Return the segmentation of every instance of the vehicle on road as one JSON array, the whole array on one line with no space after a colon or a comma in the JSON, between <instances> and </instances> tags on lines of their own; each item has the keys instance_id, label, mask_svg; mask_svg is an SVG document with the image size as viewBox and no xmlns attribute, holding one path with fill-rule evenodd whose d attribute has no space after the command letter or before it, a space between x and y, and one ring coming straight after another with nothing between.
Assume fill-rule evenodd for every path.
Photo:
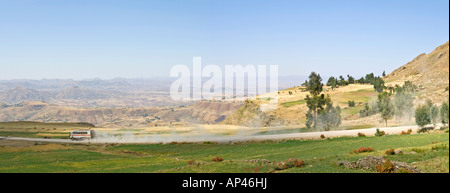
<instances>
[{"instance_id":1,"label":"vehicle on road","mask_svg":"<svg viewBox=\"0 0 450 193\"><path fill-rule=\"evenodd\" d=\"M78 140L91 139L95 137L95 130L76 130L69 133L69 139L76 140Z\"/></svg>"}]
</instances>

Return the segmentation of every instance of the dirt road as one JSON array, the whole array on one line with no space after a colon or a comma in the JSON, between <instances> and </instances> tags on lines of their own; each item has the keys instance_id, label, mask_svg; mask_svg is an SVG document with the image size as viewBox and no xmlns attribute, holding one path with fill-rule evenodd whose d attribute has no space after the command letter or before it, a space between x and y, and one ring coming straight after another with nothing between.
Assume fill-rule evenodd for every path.
<instances>
[{"instance_id":1,"label":"dirt road","mask_svg":"<svg viewBox=\"0 0 450 193\"><path fill-rule=\"evenodd\" d=\"M331 131L312 132L302 133L285 134L271 135L267 135L248 137L252 140L265 140L269 139L271 140L292 139L319 139L322 134L327 138L343 137L347 136L351 137L354 136L358 136L358 133L362 133L368 136L374 136L377 128L370 128L368 129L345 130ZM404 126L394 127L378 128L387 134L391 135L395 134L399 134L403 131L407 132L406 131L410 129L415 133L419 129L417 125L410 126Z\"/></svg>"},{"instance_id":2,"label":"dirt road","mask_svg":"<svg viewBox=\"0 0 450 193\"><path fill-rule=\"evenodd\" d=\"M267 135L251 135L229 136L204 136L200 135L196 136L189 136L149 137L145 138L133 137L122 138L118 137L114 138L99 138L90 140L76 141L65 139L54 139L32 138L10 137L0 137L0 139L19 140L42 142L67 143L168 143L176 141L177 142L199 142L210 141L227 143L232 142L257 141L270 140L278 140L301 139L320 139L321 134L327 138L331 138L349 136L357 136L359 132L372 137L376 132L376 128L370 128L368 129L347 130L314 132L285 134ZM399 134L403 131L410 129L414 132L417 132L418 128L415 124L411 126L390 127L382 128L379 129L389 135L395 134Z\"/></svg>"}]
</instances>

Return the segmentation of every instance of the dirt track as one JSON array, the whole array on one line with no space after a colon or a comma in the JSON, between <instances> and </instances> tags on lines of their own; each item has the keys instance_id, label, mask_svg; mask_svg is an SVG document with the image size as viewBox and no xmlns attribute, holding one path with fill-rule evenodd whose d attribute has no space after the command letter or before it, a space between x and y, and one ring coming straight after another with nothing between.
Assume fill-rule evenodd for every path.
<instances>
[{"instance_id":1,"label":"dirt track","mask_svg":"<svg viewBox=\"0 0 450 193\"><path fill-rule=\"evenodd\" d=\"M275 140L298 139L320 139L320 136L323 135L327 138L331 138L349 136L357 136L359 132L372 137L375 133L377 128L371 128L369 129L346 130L332 131L311 132L303 133L282 134L270 135L264 135L236 136L197 136L187 137L179 136L167 138L148 138L122 139L124 138L102 139L102 138L90 140L78 141L74 141L67 139L54 139L32 138L10 137L0 137L0 139L21 140L43 142L66 143L168 143L176 141L177 142L202 142L206 141L223 142L237 142L252 141ZM399 134L403 131L410 129L414 132L417 132L418 127L415 125L411 126L406 126L394 127L380 128L381 131L385 131L387 135L388 134Z\"/></svg>"},{"instance_id":2,"label":"dirt track","mask_svg":"<svg viewBox=\"0 0 450 193\"><path fill-rule=\"evenodd\" d=\"M350 137L359 135L357 133L362 133L368 136L374 136L377 128L370 128L368 129L345 130L333 131L310 132L305 133L283 134L275 135L271 135L257 136L249 137L253 140L265 140L269 139L271 140L292 139L319 139L322 134L327 138L343 137L348 136ZM399 134L403 131L410 129L414 132L417 132L418 128L415 124L412 126L388 127L384 128L380 128L380 131L385 131L385 133L391 135L395 134Z\"/></svg>"}]
</instances>

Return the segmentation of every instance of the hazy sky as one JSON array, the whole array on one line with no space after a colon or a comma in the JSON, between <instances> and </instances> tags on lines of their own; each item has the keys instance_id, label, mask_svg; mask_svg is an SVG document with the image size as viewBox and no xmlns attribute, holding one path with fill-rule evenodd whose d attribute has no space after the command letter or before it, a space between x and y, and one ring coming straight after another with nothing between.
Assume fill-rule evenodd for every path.
<instances>
[{"instance_id":1,"label":"hazy sky","mask_svg":"<svg viewBox=\"0 0 450 193\"><path fill-rule=\"evenodd\" d=\"M116 77L133 78L143 78L157 76L168 76L171 67L177 64L192 65L192 56L202 56L203 65L211 64L224 65L246 64L263 65L279 65L279 76L294 75L307 75L313 70L325 76L351 74L356 77L372 72L379 74L384 70L390 72L424 52L429 53L436 47L448 41L449 35L449 0L424 0L420 1L404 0L393 0L323 1L317 0L309 1L217 0L168 0L140 1L124 0L120 1L108 0L0 0L0 79L16 79L69 78L76 79L99 78L107 79Z\"/></svg>"}]
</instances>

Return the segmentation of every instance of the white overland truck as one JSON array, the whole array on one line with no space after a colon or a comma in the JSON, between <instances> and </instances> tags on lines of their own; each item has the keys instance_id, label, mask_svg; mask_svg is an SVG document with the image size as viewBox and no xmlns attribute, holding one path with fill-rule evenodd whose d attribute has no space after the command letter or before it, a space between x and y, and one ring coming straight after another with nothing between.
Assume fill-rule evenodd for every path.
<instances>
[{"instance_id":1,"label":"white overland truck","mask_svg":"<svg viewBox=\"0 0 450 193\"><path fill-rule=\"evenodd\" d=\"M95 138L95 130L76 130L71 132L70 131L69 137L70 139L79 141L80 140L90 139Z\"/></svg>"}]
</instances>

